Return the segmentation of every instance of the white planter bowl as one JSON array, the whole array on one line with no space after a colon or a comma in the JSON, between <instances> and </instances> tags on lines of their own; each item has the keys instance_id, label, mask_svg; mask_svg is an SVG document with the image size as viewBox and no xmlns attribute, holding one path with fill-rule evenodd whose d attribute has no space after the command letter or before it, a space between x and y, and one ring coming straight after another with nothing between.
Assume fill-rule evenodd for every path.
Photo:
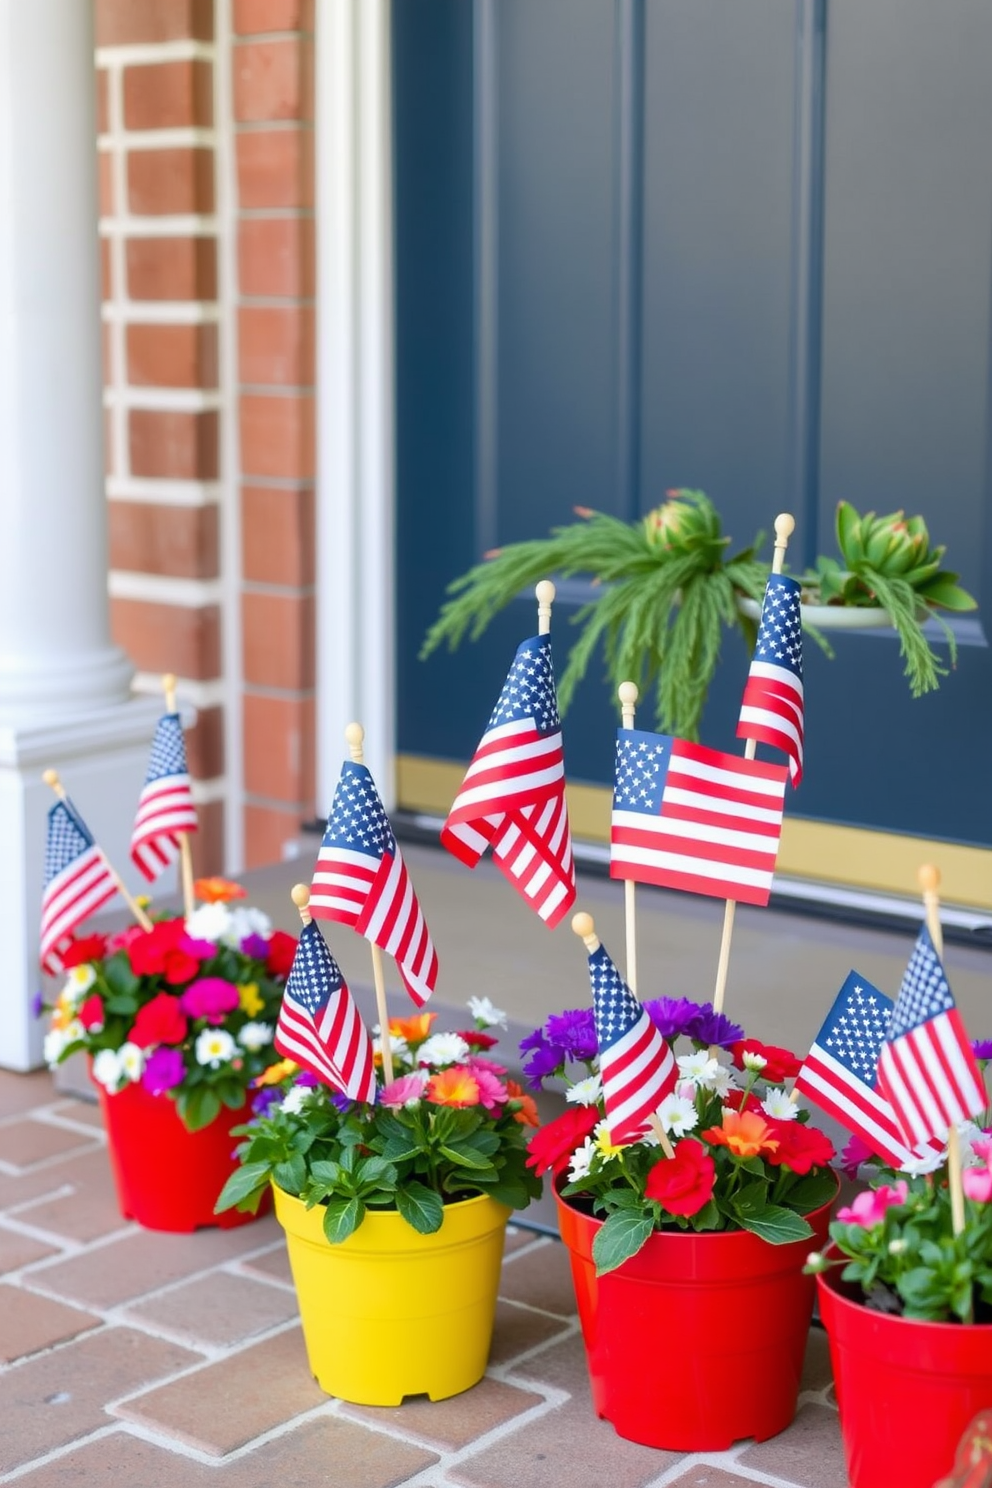
<instances>
[{"instance_id":1,"label":"white planter bowl","mask_svg":"<svg viewBox=\"0 0 992 1488\"><path fill-rule=\"evenodd\" d=\"M831 606L802 604L801 608L802 624L824 630L858 630L884 628L891 628L892 622L888 612L881 607ZM741 613L756 621L760 619L761 607L760 603L746 596L738 596L738 607Z\"/></svg>"}]
</instances>

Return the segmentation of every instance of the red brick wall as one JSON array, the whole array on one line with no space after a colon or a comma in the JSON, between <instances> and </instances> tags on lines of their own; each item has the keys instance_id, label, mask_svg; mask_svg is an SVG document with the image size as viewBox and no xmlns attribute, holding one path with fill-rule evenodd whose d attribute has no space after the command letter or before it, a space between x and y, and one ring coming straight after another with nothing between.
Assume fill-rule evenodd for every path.
<instances>
[{"instance_id":1,"label":"red brick wall","mask_svg":"<svg viewBox=\"0 0 992 1488\"><path fill-rule=\"evenodd\" d=\"M198 720L187 739L200 816L197 871L228 871L224 813L242 812L245 867L276 860L314 812L314 310L312 6L304 0L229 0L224 9L234 34L217 39L213 0L95 0L105 335L111 607L115 638L135 661L139 686L151 691L164 670L179 676L179 697L198 706ZM231 776L224 732L243 728L243 778ZM243 639L237 677L225 675L226 635ZM221 341L238 349L225 386L220 386ZM230 95L232 117L215 119L215 97ZM215 92L216 67L228 68L229 88ZM235 222L216 213L224 200L235 203Z\"/></svg>"}]
</instances>

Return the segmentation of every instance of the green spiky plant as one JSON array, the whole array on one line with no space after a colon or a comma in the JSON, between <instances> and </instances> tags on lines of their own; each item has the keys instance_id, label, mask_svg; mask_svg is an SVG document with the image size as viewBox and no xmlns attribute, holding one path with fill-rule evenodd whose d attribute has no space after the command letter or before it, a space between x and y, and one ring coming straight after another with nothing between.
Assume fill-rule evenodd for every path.
<instances>
[{"instance_id":1,"label":"green spiky plant","mask_svg":"<svg viewBox=\"0 0 992 1488\"><path fill-rule=\"evenodd\" d=\"M922 517L906 518L903 510L879 517L872 511L861 516L850 503L841 500L837 508L836 535L843 562L819 556L813 571L800 577L805 596L826 606L884 607L898 633L905 674L914 697L935 690L948 671L930 645L921 626L931 616L938 621L948 641L950 664L955 665L957 653L955 636L938 610L964 612L977 609L977 601L958 584L958 574L941 568L945 547L931 548L928 530Z\"/></svg>"},{"instance_id":2,"label":"green spiky plant","mask_svg":"<svg viewBox=\"0 0 992 1488\"><path fill-rule=\"evenodd\" d=\"M615 689L625 679L637 682L642 695L655 688L655 727L694 740L717 663L724 627L741 631L749 649L754 646L755 624L737 608L740 593L761 602L769 567L755 558L756 543L729 558L718 512L703 491L682 489L666 493L669 500L633 524L586 508L576 508L579 522L553 529L549 537L511 544L494 552L447 587L450 598L427 633L420 655L425 659L444 641L452 650L467 636L477 640L497 613L526 588L549 576L590 575L600 591L571 620L580 629L557 687L560 709L565 712L602 639L608 675Z\"/></svg>"}]
</instances>

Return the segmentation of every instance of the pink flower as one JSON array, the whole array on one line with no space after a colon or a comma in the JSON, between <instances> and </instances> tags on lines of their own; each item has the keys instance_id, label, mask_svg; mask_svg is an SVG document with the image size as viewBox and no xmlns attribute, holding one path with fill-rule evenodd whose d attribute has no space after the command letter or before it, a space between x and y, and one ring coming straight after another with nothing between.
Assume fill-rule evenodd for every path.
<instances>
[{"instance_id":1,"label":"pink flower","mask_svg":"<svg viewBox=\"0 0 992 1488\"><path fill-rule=\"evenodd\" d=\"M972 1141L971 1146L973 1151L979 1158L985 1162L987 1167L992 1168L992 1137L986 1137Z\"/></svg>"},{"instance_id":2,"label":"pink flower","mask_svg":"<svg viewBox=\"0 0 992 1488\"><path fill-rule=\"evenodd\" d=\"M380 1105L391 1108L400 1108L408 1102L421 1099L424 1092L424 1082L419 1075L411 1074L396 1079L384 1086L380 1094Z\"/></svg>"},{"instance_id":3,"label":"pink flower","mask_svg":"<svg viewBox=\"0 0 992 1488\"><path fill-rule=\"evenodd\" d=\"M499 1077L505 1076L508 1072L506 1067L490 1059L473 1054L465 1062L468 1068L472 1071L473 1075L477 1075L479 1071L487 1072L491 1075Z\"/></svg>"},{"instance_id":4,"label":"pink flower","mask_svg":"<svg viewBox=\"0 0 992 1488\"><path fill-rule=\"evenodd\" d=\"M981 1203L988 1203L992 1198L992 1168L971 1167L963 1169L962 1176L962 1185L964 1193L968 1198Z\"/></svg>"},{"instance_id":5,"label":"pink flower","mask_svg":"<svg viewBox=\"0 0 992 1488\"><path fill-rule=\"evenodd\" d=\"M180 1000L183 1011L192 1019L204 1018L213 1026L220 1026L224 1021L225 1015L238 1007L240 1000L237 986L223 978L210 977L194 980L182 994Z\"/></svg>"},{"instance_id":6,"label":"pink flower","mask_svg":"<svg viewBox=\"0 0 992 1488\"><path fill-rule=\"evenodd\" d=\"M859 1225L865 1228L872 1228L884 1221L885 1213L890 1206L906 1204L908 1196L908 1185L905 1180L899 1180L892 1186L882 1185L876 1189L863 1192L856 1196L851 1206L840 1209L837 1214L837 1219L843 1223Z\"/></svg>"},{"instance_id":7,"label":"pink flower","mask_svg":"<svg viewBox=\"0 0 992 1488\"><path fill-rule=\"evenodd\" d=\"M504 1085L488 1069L481 1067L476 1063L472 1063L470 1067L474 1078L479 1086L479 1094L480 1103L485 1109L491 1112L508 1100L508 1093Z\"/></svg>"}]
</instances>

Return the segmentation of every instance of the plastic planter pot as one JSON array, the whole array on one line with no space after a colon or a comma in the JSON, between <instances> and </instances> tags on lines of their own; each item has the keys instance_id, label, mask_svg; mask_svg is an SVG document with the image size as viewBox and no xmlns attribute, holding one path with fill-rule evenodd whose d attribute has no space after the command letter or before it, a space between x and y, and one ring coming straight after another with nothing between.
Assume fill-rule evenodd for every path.
<instances>
[{"instance_id":1,"label":"plastic planter pot","mask_svg":"<svg viewBox=\"0 0 992 1488\"><path fill-rule=\"evenodd\" d=\"M807 1216L814 1237L776 1247L746 1231L721 1233L659 1232L651 1235L642 1250L615 1271L596 1278L592 1244L602 1222L572 1207L555 1192L560 1232L568 1247L595 1409L626 1440L676 1451L724 1451L740 1438L766 1439L786 1429L795 1413L814 1293L814 1278L801 1273L808 1253L826 1243L830 1204Z\"/></svg>"},{"instance_id":2,"label":"plastic planter pot","mask_svg":"<svg viewBox=\"0 0 992 1488\"><path fill-rule=\"evenodd\" d=\"M953 1468L959 1441L970 1421L979 1411L992 1407L992 1324L938 1323L879 1313L863 1306L857 1289L840 1281L840 1266L817 1276L820 1311L828 1336L849 1478L853 1488L930 1488Z\"/></svg>"},{"instance_id":3,"label":"plastic planter pot","mask_svg":"<svg viewBox=\"0 0 992 1488\"><path fill-rule=\"evenodd\" d=\"M152 1230L190 1232L202 1226L230 1228L252 1221L257 1215L231 1210L216 1216L212 1211L223 1186L238 1163L233 1155L238 1139L231 1135L231 1128L245 1122L252 1114L247 1103L235 1111L224 1107L212 1124L190 1133L178 1115L173 1101L164 1095L153 1096L137 1082L112 1095L97 1084L119 1207L122 1215Z\"/></svg>"},{"instance_id":4,"label":"plastic planter pot","mask_svg":"<svg viewBox=\"0 0 992 1488\"><path fill-rule=\"evenodd\" d=\"M408 1395L425 1394L436 1401L465 1391L482 1379L491 1342L508 1209L484 1195L447 1205L440 1230L430 1235L419 1234L395 1211L368 1212L360 1227L344 1242L332 1246L323 1235L323 1206L309 1209L299 1200L274 1187L275 1215L284 1228L311 1373L325 1392L358 1405L396 1406Z\"/></svg>"}]
</instances>

